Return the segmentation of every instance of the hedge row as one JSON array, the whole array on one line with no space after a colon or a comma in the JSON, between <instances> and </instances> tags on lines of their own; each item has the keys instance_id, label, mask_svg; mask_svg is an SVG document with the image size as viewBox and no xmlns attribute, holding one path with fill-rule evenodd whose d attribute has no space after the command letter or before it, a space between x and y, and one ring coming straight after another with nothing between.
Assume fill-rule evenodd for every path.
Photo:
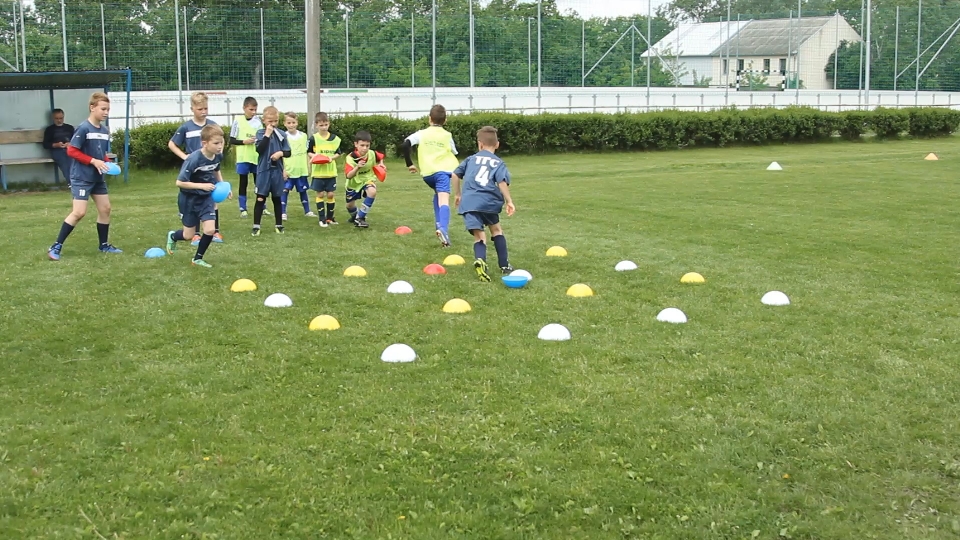
<instances>
[{"instance_id":1,"label":"hedge row","mask_svg":"<svg viewBox=\"0 0 960 540\"><path fill-rule=\"evenodd\" d=\"M933 137L949 135L960 127L960 111L939 108L879 109L870 111L826 112L804 106L781 109L728 109L705 112L670 111L647 113L600 114L596 113L526 115L490 112L451 116L446 125L459 148L469 151L475 147L475 133L483 125L498 127L501 141L500 154L536 154L549 152L665 149L692 146L721 147L732 144L753 145L773 143L822 141L837 136L857 141L863 134L872 133L879 138L894 138L906 134L916 137ZM399 146L407 135L427 125L427 119L403 120L388 116L350 116L332 118L331 130L347 140L360 129L372 132L374 148L382 152L397 154ZM133 165L155 168L177 167L180 161L167 149L167 142L178 124L166 122L145 125L131 130L130 160ZM122 149L123 133L114 135L114 149ZM300 115L300 129L306 129L306 116Z\"/></svg>"}]
</instances>

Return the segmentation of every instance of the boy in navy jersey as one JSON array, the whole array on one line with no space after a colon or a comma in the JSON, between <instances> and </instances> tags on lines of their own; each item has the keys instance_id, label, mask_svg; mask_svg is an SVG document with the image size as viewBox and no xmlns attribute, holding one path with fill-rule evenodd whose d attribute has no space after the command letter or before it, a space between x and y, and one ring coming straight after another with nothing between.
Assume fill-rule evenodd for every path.
<instances>
[{"instance_id":1,"label":"boy in navy jersey","mask_svg":"<svg viewBox=\"0 0 960 540\"><path fill-rule=\"evenodd\" d=\"M207 118L208 110L208 96L202 92L194 92L191 96L191 110L193 114L193 119L187 121L179 127L168 142L168 148L182 160L186 160L188 155L200 149L201 145L201 130L208 125L217 125L213 121ZM214 237L213 241L218 243L223 241L219 226L219 210L215 207L216 216ZM193 240L193 245L198 245L200 238L198 234ZM180 150L181 145L185 150Z\"/></svg>"},{"instance_id":2,"label":"boy in navy jersey","mask_svg":"<svg viewBox=\"0 0 960 540\"><path fill-rule=\"evenodd\" d=\"M283 173L284 169L284 158L291 157L291 149L285 133L277 128L279 121L279 110L273 106L264 108L263 117L263 123L265 127L256 131L255 142L258 159L256 179L256 201L254 211L254 223L251 236L259 236L261 227L260 222L265 209L267 196L271 197L274 207L276 232L281 234L285 231L282 222L282 197L284 185Z\"/></svg>"},{"instance_id":3,"label":"boy in navy jersey","mask_svg":"<svg viewBox=\"0 0 960 540\"><path fill-rule=\"evenodd\" d=\"M90 116L76 130L67 148L67 155L73 159L70 174L70 182L73 199L72 212L65 218L56 241L48 250L48 256L51 260L60 261L63 244L76 225L86 214L89 198L92 197L97 209L97 227L99 239L99 251L106 253L123 253L108 241L111 206L106 183L102 175L107 169L107 153L109 149L110 137L109 130L105 123L109 115L110 103L106 93L96 92L91 95L89 103Z\"/></svg>"},{"instance_id":4,"label":"boy in navy jersey","mask_svg":"<svg viewBox=\"0 0 960 540\"><path fill-rule=\"evenodd\" d=\"M200 137L201 147L185 159L175 185L180 189L178 201L179 210L182 216L183 230L167 232L166 251L171 254L175 251L176 242L185 240L194 236L198 225L202 226L202 233L192 265L210 269L210 264L202 259L215 234L215 204L211 196L216 184L222 181L220 165L223 158L224 136L222 129L215 124L206 126L201 130Z\"/></svg>"},{"instance_id":5,"label":"boy in navy jersey","mask_svg":"<svg viewBox=\"0 0 960 540\"><path fill-rule=\"evenodd\" d=\"M506 202L507 215L512 216L516 210L509 191L510 175L505 164L494 153L499 146L496 128L485 126L478 131L477 135L479 152L467 158L455 170L452 176L453 191L459 214L463 216L466 228L474 236L475 270L480 280L486 282L491 281L486 260L487 247L484 227L489 227L502 273L507 274L513 270L509 263L506 240L499 222L499 214ZM463 182L461 195L461 178Z\"/></svg>"}]
</instances>

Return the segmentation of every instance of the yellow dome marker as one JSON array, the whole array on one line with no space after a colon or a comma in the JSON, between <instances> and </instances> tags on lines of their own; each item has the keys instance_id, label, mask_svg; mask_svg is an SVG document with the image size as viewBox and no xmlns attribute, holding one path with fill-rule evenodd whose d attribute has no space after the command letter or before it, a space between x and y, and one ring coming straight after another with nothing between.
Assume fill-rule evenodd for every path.
<instances>
[{"instance_id":1,"label":"yellow dome marker","mask_svg":"<svg viewBox=\"0 0 960 540\"><path fill-rule=\"evenodd\" d=\"M465 260L462 256L455 254L451 254L444 259L442 264L445 266L452 266L461 265L465 264Z\"/></svg>"},{"instance_id":2,"label":"yellow dome marker","mask_svg":"<svg viewBox=\"0 0 960 540\"><path fill-rule=\"evenodd\" d=\"M705 283L705 278L701 274L694 272L690 272L682 275L680 282L686 284L700 284Z\"/></svg>"},{"instance_id":3,"label":"yellow dome marker","mask_svg":"<svg viewBox=\"0 0 960 540\"><path fill-rule=\"evenodd\" d=\"M465 313L471 311L471 306L464 300L457 298L455 298L448 301L443 307L443 312L448 313Z\"/></svg>"},{"instance_id":4,"label":"yellow dome marker","mask_svg":"<svg viewBox=\"0 0 960 540\"><path fill-rule=\"evenodd\" d=\"M321 315L316 317L310 322L309 327L310 330L336 330L341 328L340 323L334 317L327 315Z\"/></svg>"},{"instance_id":5,"label":"yellow dome marker","mask_svg":"<svg viewBox=\"0 0 960 540\"><path fill-rule=\"evenodd\" d=\"M930 161L934 161L939 160L938 156L934 153L930 153L923 159Z\"/></svg>"},{"instance_id":6,"label":"yellow dome marker","mask_svg":"<svg viewBox=\"0 0 960 540\"><path fill-rule=\"evenodd\" d=\"M566 295L573 297L586 297L593 296L594 294L593 290L588 286L584 284L574 284L567 289Z\"/></svg>"},{"instance_id":7,"label":"yellow dome marker","mask_svg":"<svg viewBox=\"0 0 960 540\"><path fill-rule=\"evenodd\" d=\"M344 270L343 275L347 277L363 277L367 275L367 273L365 269L359 266L351 266Z\"/></svg>"},{"instance_id":8,"label":"yellow dome marker","mask_svg":"<svg viewBox=\"0 0 960 540\"><path fill-rule=\"evenodd\" d=\"M248 292L257 290L257 286L252 280L246 279L238 279L232 284L230 288L232 292Z\"/></svg>"},{"instance_id":9,"label":"yellow dome marker","mask_svg":"<svg viewBox=\"0 0 960 540\"><path fill-rule=\"evenodd\" d=\"M557 246L553 246L546 251L546 256L551 257L563 257L567 256L567 251L563 247Z\"/></svg>"}]
</instances>

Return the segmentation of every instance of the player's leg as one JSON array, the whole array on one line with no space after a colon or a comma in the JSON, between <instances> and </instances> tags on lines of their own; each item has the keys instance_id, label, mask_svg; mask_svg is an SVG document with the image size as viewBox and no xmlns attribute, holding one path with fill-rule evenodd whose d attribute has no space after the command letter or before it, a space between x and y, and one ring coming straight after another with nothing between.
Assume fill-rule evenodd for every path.
<instances>
[{"instance_id":1,"label":"player's leg","mask_svg":"<svg viewBox=\"0 0 960 540\"><path fill-rule=\"evenodd\" d=\"M507 274L513 271L512 267L509 263L507 247L507 243L498 219L498 215L494 214L497 218L498 223L493 223L489 225L490 232L492 241L496 250L498 259L498 264L503 274Z\"/></svg>"},{"instance_id":2,"label":"player's leg","mask_svg":"<svg viewBox=\"0 0 960 540\"><path fill-rule=\"evenodd\" d=\"M265 202L268 195L257 193L254 209L254 222L252 230L252 236L259 236L260 234L262 216L265 208Z\"/></svg>"},{"instance_id":3,"label":"player's leg","mask_svg":"<svg viewBox=\"0 0 960 540\"><path fill-rule=\"evenodd\" d=\"M267 215L268 216L272 215L270 211L264 207L263 211L263 215ZM257 182L257 174L254 169L254 172L251 173L253 177L255 185ZM269 177L269 173L267 173L268 178ZM269 186L269 182L267 185Z\"/></svg>"},{"instance_id":4,"label":"player's leg","mask_svg":"<svg viewBox=\"0 0 960 540\"><path fill-rule=\"evenodd\" d=\"M361 194L348 188L346 191L346 207L350 216L349 223L356 224L357 212L356 201L361 198Z\"/></svg>"},{"instance_id":5,"label":"player's leg","mask_svg":"<svg viewBox=\"0 0 960 540\"><path fill-rule=\"evenodd\" d=\"M437 223L437 235L443 247L450 247L449 234L450 208L449 206L450 194L450 173L440 172L435 174Z\"/></svg>"},{"instance_id":6,"label":"player's leg","mask_svg":"<svg viewBox=\"0 0 960 540\"><path fill-rule=\"evenodd\" d=\"M363 187L362 193L363 199L358 211L355 226L362 228L366 228L369 226L366 221L366 217L375 202L376 194L376 186L369 184Z\"/></svg>"},{"instance_id":7,"label":"player's leg","mask_svg":"<svg viewBox=\"0 0 960 540\"><path fill-rule=\"evenodd\" d=\"M194 201L196 205L193 213L200 222L203 233L196 252L192 262L194 266L209 268L212 266L203 259L204 254L211 243L215 232L214 205L213 201L208 197L204 197Z\"/></svg>"},{"instance_id":8,"label":"player's leg","mask_svg":"<svg viewBox=\"0 0 960 540\"><path fill-rule=\"evenodd\" d=\"M79 222L86 215L89 194L87 189L78 181L73 181L71 187L73 199L71 212L65 218L61 225L61 228L55 241L48 250L48 257L52 260L59 261L63 244Z\"/></svg>"},{"instance_id":9,"label":"player's leg","mask_svg":"<svg viewBox=\"0 0 960 540\"><path fill-rule=\"evenodd\" d=\"M176 242L185 241L194 237L196 231L197 221L192 214L192 210L189 203L189 195L181 192L178 197L178 209L181 217L182 227L180 230L172 231L167 232L166 245L166 250L168 254L173 254L176 249Z\"/></svg>"},{"instance_id":10,"label":"player's leg","mask_svg":"<svg viewBox=\"0 0 960 540\"><path fill-rule=\"evenodd\" d=\"M97 228L99 240L99 251L106 253L112 253L119 254L123 251L109 243L109 237L110 217L112 208L107 191L105 182L102 181L93 188L91 196L95 204L98 213L97 222Z\"/></svg>"},{"instance_id":11,"label":"player's leg","mask_svg":"<svg viewBox=\"0 0 960 540\"><path fill-rule=\"evenodd\" d=\"M215 202L214 207L214 212L215 216L214 223L215 231L213 235L213 242L219 243L223 243L223 237L220 230L219 219L219 206Z\"/></svg>"},{"instance_id":12,"label":"player's leg","mask_svg":"<svg viewBox=\"0 0 960 540\"><path fill-rule=\"evenodd\" d=\"M247 217L247 193L250 169L250 164L244 163L237 163L236 168L239 178L238 201L241 217Z\"/></svg>"},{"instance_id":13,"label":"player's leg","mask_svg":"<svg viewBox=\"0 0 960 540\"><path fill-rule=\"evenodd\" d=\"M283 221L287 220L287 203L289 191L294 187L295 179L286 179L284 182L281 195L281 220Z\"/></svg>"},{"instance_id":14,"label":"player's leg","mask_svg":"<svg viewBox=\"0 0 960 540\"><path fill-rule=\"evenodd\" d=\"M326 201L325 203L326 217L327 224L334 225L338 224L334 216L336 187L336 177L328 181L326 188Z\"/></svg>"},{"instance_id":15,"label":"player's leg","mask_svg":"<svg viewBox=\"0 0 960 540\"><path fill-rule=\"evenodd\" d=\"M472 212L468 212L463 215L465 227L474 237L474 243L473 247L474 251L475 259L474 265L475 271L480 281L487 282L491 281L488 271L488 266L486 260L487 251L486 240L483 221L479 214Z\"/></svg>"},{"instance_id":16,"label":"player's leg","mask_svg":"<svg viewBox=\"0 0 960 540\"><path fill-rule=\"evenodd\" d=\"M275 222L276 232L282 234L284 230L282 220L283 216L282 199L284 181L281 173L277 173L271 182L271 194L275 215Z\"/></svg>"},{"instance_id":17,"label":"player's leg","mask_svg":"<svg viewBox=\"0 0 960 540\"><path fill-rule=\"evenodd\" d=\"M300 200L304 210L304 215L307 217L316 217L317 215L312 212L307 191L308 187L306 177L297 178L296 187L300 197Z\"/></svg>"}]
</instances>

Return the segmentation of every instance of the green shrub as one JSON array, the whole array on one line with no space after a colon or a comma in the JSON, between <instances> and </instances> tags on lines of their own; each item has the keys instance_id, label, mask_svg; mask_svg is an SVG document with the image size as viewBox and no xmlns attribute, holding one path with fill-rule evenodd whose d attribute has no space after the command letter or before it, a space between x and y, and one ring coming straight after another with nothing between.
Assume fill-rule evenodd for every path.
<instances>
[{"instance_id":1,"label":"green shrub","mask_svg":"<svg viewBox=\"0 0 960 540\"><path fill-rule=\"evenodd\" d=\"M497 112L481 112L449 116L446 127L451 133L462 157L475 150L476 131L485 124L498 127L502 155L581 151L632 151L689 147L721 147L733 144L746 145L822 141L838 135L851 140L859 140L864 133L873 132L880 138L896 137L906 132L917 137L946 136L960 128L960 112L942 108L887 109L882 107L872 111L827 112L807 107L789 107L783 109L755 108L742 110L733 108L702 112L676 111L607 114L593 113L527 115ZM406 120L384 115L331 117L331 130L349 144L358 130L371 132L374 150L396 156L400 155L400 145L409 134L429 125L425 116L416 120ZM166 168L178 166L180 162L167 148L167 142L179 124L169 122L144 125L131 130L130 163L140 167ZM124 135L118 131L113 137L114 152L122 153ZM300 129L307 130L307 115L299 115Z\"/></svg>"}]
</instances>

